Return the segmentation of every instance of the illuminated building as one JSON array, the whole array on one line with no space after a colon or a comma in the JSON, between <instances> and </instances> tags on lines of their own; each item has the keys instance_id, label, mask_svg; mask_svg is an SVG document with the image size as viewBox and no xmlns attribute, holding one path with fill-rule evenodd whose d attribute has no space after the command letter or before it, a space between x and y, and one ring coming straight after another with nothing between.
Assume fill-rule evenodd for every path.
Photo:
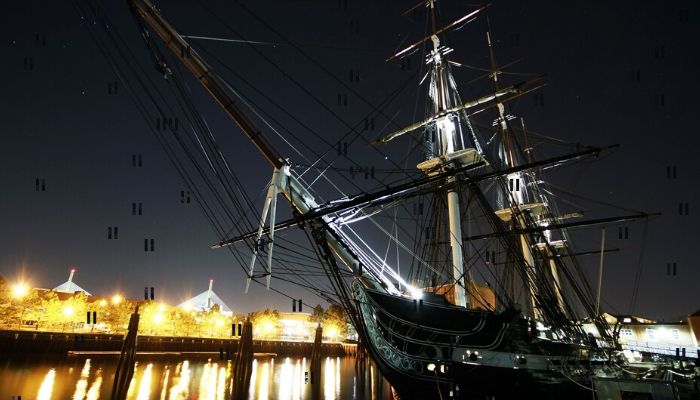
<instances>
[{"instance_id":1,"label":"illuminated building","mask_svg":"<svg viewBox=\"0 0 700 400\"><path fill-rule=\"evenodd\" d=\"M75 269L71 269L68 280L62 284L57 286L53 290L57 292L67 293L84 292L88 296L92 295L91 294L76 284L73 280L75 272Z\"/></svg>"},{"instance_id":2,"label":"illuminated building","mask_svg":"<svg viewBox=\"0 0 700 400\"><path fill-rule=\"evenodd\" d=\"M214 305L218 305L221 313L225 315L232 315L233 312L213 290L213 280L209 280L209 289L201 293L178 305L177 307L184 310L205 311L210 310Z\"/></svg>"}]
</instances>

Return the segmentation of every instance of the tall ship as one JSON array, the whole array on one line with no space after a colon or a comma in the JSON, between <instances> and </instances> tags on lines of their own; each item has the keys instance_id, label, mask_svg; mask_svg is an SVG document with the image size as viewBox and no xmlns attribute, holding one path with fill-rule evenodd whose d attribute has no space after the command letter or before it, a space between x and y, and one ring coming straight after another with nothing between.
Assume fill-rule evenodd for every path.
<instances>
[{"instance_id":1,"label":"tall ship","mask_svg":"<svg viewBox=\"0 0 700 400\"><path fill-rule=\"evenodd\" d=\"M411 141L413 169L391 182L384 182L375 190L346 195L329 176L332 161L283 155L270 137L281 133L202 57L189 38L181 35L149 0L127 1L160 75L169 82L189 116L187 126L179 128L166 118L156 120L164 147L221 239L213 248L228 248L243 267L247 282L274 288L275 279L300 286L344 308L358 335L358 340L400 398L523 398L591 398L595 379L628 379L613 330L600 312L600 301L582 268L568 232L571 227L620 222L649 216L642 214L583 221L581 212L563 212L555 203L542 172L607 152L607 147L581 147L575 152L538 159L524 121L510 112L509 102L540 89L543 77L534 76L513 83L498 62L488 31L483 34L484 51L490 61L481 78L490 82L488 92L472 100L463 99L453 72L453 49L446 45L448 32L480 17L486 6L479 7L444 25L437 24L436 0L421 1L409 11L426 9L430 34L391 56L390 61L421 55L427 69L420 86L426 91L425 115L412 124L378 136L371 146L380 147ZM182 64L211 95L272 168L262 207L252 212L252 200L191 99L179 68ZM316 190L318 180L342 194L335 199ZM292 206L287 218L278 217L279 197ZM305 248L286 234L294 228L307 243ZM375 169L350 168L348 173L375 176ZM145 89L143 79L132 85L134 93ZM492 125L478 125L476 116L487 118ZM115 67L127 69L128 63L114 59ZM331 147L343 156L340 140ZM209 198L201 190L214 192Z\"/></svg>"}]
</instances>

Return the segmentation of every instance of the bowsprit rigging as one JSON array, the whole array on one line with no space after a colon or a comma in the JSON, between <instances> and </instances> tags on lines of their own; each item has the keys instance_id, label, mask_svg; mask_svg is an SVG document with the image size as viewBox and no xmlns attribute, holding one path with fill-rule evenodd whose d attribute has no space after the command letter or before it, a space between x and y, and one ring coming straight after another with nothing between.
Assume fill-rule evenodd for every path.
<instances>
[{"instance_id":1,"label":"bowsprit rigging","mask_svg":"<svg viewBox=\"0 0 700 400\"><path fill-rule=\"evenodd\" d=\"M140 64L99 4L74 2L74 6L78 15L86 20L96 20L101 24L87 24L86 27L146 121L188 189L220 238L228 237L232 230L252 230L256 223L254 219L258 211L239 178L226 160L207 123L194 105L177 65L173 66L168 63L148 34L144 35L153 56L154 63L178 102L170 105L167 98L149 78L145 70L139 70ZM278 237L276 259L285 261L280 264L278 280L298 285L331 302L337 302L330 286L318 277L326 275L318 264L318 259L310 250L284 237ZM165 115L177 115L178 108L182 113L180 117L180 129L173 125L154 126L154 121L163 120ZM240 252L231 249L231 253L243 270L247 264ZM295 298L276 288L269 288L288 298ZM254 244L250 240L245 243L251 250ZM158 120L152 117L154 110ZM262 283L256 278L255 283Z\"/></svg>"}]
</instances>

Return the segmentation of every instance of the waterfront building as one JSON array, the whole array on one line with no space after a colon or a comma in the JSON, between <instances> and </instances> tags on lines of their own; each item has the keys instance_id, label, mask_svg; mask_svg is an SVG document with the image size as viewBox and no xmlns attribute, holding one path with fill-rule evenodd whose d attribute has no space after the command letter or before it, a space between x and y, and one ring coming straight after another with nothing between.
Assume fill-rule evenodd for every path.
<instances>
[{"instance_id":1,"label":"waterfront building","mask_svg":"<svg viewBox=\"0 0 700 400\"><path fill-rule=\"evenodd\" d=\"M281 327L281 337L280 339L288 341L308 341L313 340L313 336L317 323L310 322L311 313L295 312L279 312L279 323Z\"/></svg>"},{"instance_id":2,"label":"waterfront building","mask_svg":"<svg viewBox=\"0 0 700 400\"><path fill-rule=\"evenodd\" d=\"M230 316L234 313L213 290L213 279L209 281L209 289L179 304L177 307L189 311L193 310L196 311L208 311L218 304L219 310L222 314Z\"/></svg>"},{"instance_id":3,"label":"waterfront building","mask_svg":"<svg viewBox=\"0 0 700 400\"><path fill-rule=\"evenodd\" d=\"M91 296L91 294L75 283L73 280L75 273L75 269L71 269L69 276L67 281L53 288L54 291L62 293L67 293L84 292L87 296Z\"/></svg>"},{"instance_id":4,"label":"waterfront building","mask_svg":"<svg viewBox=\"0 0 700 400\"><path fill-rule=\"evenodd\" d=\"M628 357L636 359L640 358L642 353L653 354L665 356L674 356L696 358L700 356L699 338L700 332L700 310L680 321L666 322L655 321L635 316L623 316L613 317L616 328L619 333L619 341L623 349L628 350Z\"/></svg>"}]
</instances>

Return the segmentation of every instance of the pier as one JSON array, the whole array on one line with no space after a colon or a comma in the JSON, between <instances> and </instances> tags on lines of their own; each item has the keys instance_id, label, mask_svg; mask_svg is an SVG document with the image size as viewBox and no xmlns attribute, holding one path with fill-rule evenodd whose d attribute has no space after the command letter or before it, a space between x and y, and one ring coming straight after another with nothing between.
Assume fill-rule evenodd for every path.
<instances>
[{"instance_id":1,"label":"pier","mask_svg":"<svg viewBox=\"0 0 700 400\"><path fill-rule=\"evenodd\" d=\"M23 356L34 354L69 355L118 356L125 335L115 334L13 331L0 331L0 354ZM226 354L232 355L238 350L239 338L218 338L155 336L139 335L136 356L208 356L212 358L225 358ZM283 357L311 357L314 342L305 342L274 340L253 340L253 352L257 355L275 355ZM324 342L320 346L323 357L336 357L356 354L356 345L352 343Z\"/></svg>"}]
</instances>

